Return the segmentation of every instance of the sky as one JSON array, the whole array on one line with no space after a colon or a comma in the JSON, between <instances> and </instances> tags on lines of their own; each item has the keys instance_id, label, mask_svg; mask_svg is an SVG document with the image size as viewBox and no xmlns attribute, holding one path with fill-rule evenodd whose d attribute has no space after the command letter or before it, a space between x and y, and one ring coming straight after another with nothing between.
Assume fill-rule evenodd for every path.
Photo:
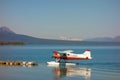
<instances>
[{"instance_id":1,"label":"sky","mask_svg":"<svg viewBox=\"0 0 120 80\"><path fill-rule=\"evenodd\" d=\"M23 34L40 38L56 39L65 38L71 38L84 39L100 37L112 37L119 36L120 34L120 0L0 0L0 26L6 26L15 32L19 34Z\"/></svg>"}]
</instances>

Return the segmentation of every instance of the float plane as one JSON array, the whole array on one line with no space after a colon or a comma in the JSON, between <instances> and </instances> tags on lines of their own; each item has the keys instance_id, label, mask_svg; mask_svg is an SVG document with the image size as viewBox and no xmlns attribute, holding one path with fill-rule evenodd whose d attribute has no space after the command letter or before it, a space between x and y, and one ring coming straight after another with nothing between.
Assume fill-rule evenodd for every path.
<instances>
[{"instance_id":1,"label":"float plane","mask_svg":"<svg viewBox=\"0 0 120 80\"><path fill-rule=\"evenodd\" d=\"M53 52L53 56L52 57L58 60L58 61L62 59L65 60L88 60L92 59L91 55L91 51L90 50L86 50L83 54L77 54L73 53L73 50L68 50L66 51L55 51Z\"/></svg>"},{"instance_id":2,"label":"float plane","mask_svg":"<svg viewBox=\"0 0 120 80\"><path fill-rule=\"evenodd\" d=\"M55 51L53 52L53 56L52 57L56 59L56 63L55 61L47 62L49 64L60 64L58 63L62 61L60 60L65 60L63 61L70 60L88 60L92 59L91 55L91 51L90 50L86 50L85 52L81 54L77 54L73 53L73 50L68 50L64 51Z\"/></svg>"}]
</instances>

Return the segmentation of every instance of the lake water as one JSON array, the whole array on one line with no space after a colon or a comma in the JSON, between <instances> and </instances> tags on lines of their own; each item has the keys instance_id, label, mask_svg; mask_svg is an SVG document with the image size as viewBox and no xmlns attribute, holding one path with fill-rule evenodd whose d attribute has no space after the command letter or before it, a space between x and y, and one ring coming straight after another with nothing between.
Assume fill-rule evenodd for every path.
<instances>
[{"instance_id":1,"label":"lake water","mask_svg":"<svg viewBox=\"0 0 120 80\"><path fill-rule=\"evenodd\" d=\"M40 65L36 66L0 66L0 80L120 80L120 43L118 44L78 44L80 45L76 44L56 45L58 44L51 45L53 44L47 45L33 45L15 46L0 46L0 60L4 60L19 61L34 61L38 63ZM84 60L75 61L71 61L79 63L78 65L74 66L50 66L45 63L48 61L52 61L55 59L51 58L51 57L53 53L51 53L55 50L74 50L75 53L83 53L86 49L90 49L93 58L92 60L88 60L82 61Z\"/></svg>"}]
</instances>

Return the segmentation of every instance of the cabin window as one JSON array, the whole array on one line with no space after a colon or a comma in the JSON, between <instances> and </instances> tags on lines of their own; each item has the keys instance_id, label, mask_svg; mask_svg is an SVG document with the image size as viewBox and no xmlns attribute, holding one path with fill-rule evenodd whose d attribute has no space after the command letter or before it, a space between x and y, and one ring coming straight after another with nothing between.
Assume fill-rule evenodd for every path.
<instances>
[{"instance_id":1,"label":"cabin window","mask_svg":"<svg viewBox=\"0 0 120 80\"><path fill-rule=\"evenodd\" d=\"M69 56L71 54L66 54Z\"/></svg>"}]
</instances>

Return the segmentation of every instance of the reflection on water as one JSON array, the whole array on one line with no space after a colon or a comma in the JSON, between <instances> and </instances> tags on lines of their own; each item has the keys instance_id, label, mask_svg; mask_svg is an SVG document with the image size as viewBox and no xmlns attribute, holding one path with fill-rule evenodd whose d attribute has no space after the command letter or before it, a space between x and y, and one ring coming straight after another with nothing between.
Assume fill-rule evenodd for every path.
<instances>
[{"instance_id":1,"label":"reflection on water","mask_svg":"<svg viewBox=\"0 0 120 80\"><path fill-rule=\"evenodd\" d=\"M90 80L91 74L91 68L84 67L76 66L67 66L63 64L62 64L58 66L55 65L53 70L54 78L53 80L60 80L61 78L68 77L77 77L75 76L79 77L80 80L81 78L85 80ZM53 65L52 66L53 68Z\"/></svg>"},{"instance_id":2,"label":"reflection on water","mask_svg":"<svg viewBox=\"0 0 120 80\"><path fill-rule=\"evenodd\" d=\"M31 68L37 66L39 65L19 65L13 66L15 65L0 65L0 67L18 67Z\"/></svg>"}]
</instances>

